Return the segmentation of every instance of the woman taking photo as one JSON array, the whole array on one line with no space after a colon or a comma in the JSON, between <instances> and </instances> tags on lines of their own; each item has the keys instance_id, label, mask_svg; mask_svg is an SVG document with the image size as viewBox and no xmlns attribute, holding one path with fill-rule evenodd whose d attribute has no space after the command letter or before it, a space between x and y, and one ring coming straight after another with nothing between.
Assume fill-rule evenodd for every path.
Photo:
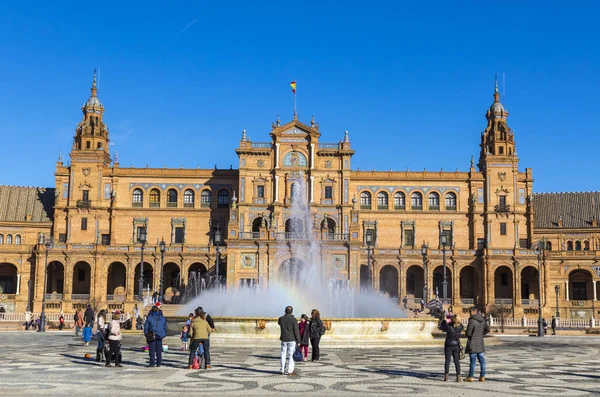
<instances>
[{"instance_id":1,"label":"woman taking photo","mask_svg":"<svg viewBox=\"0 0 600 397\"><path fill-rule=\"evenodd\" d=\"M309 325L308 324L310 340L312 348L312 361L319 361L320 355L319 345L321 337L325 332L325 328L321 319L320 318L320 312L316 309L311 310L311 319Z\"/></svg>"},{"instance_id":2,"label":"woman taking photo","mask_svg":"<svg viewBox=\"0 0 600 397\"><path fill-rule=\"evenodd\" d=\"M453 357L456 373L456 382L461 382L460 371L461 371L460 366L460 335L464 328L465 327L461 324L461 320L458 314L453 314L449 323L447 320L445 315L441 316L439 327L442 331L446 333L446 337L444 346L445 364L444 381L448 381L450 361Z\"/></svg>"}]
</instances>

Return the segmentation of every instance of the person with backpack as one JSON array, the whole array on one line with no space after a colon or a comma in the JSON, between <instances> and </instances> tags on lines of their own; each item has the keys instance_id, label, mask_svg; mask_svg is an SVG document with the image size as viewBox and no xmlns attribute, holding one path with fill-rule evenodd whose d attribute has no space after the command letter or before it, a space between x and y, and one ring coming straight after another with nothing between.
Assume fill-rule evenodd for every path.
<instances>
[{"instance_id":1,"label":"person with backpack","mask_svg":"<svg viewBox=\"0 0 600 397\"><path fill-rule=\"evenodd\" d=\"M84 323L89 323L92 328L93 328L95 318L95 314L94 311L89 303L88 302L83 318Z\"/></svg>"},{"instance_id":2,"label":"person with backpack","mask_svg":"<svg viewBox=\"0 0 600 397\"><path fill-rule=\"evenodd\" d=\"M165 318L157 305L152 307L152 308L144 324L144 334L146 338L150 358L149 361L149 367L161 367L162 363L162 353L163 349L162 344L162 340L167 336L167 322Z\"/></svg>"},{"instance_id":3,"label":"person with backpack","mask_svg":"<svg viewBox=\"0 0 600 397\"><path fill-rule=\"evenodd\" d=\"M109 323L107 327L106 334L106 339L109 345L109 351L108 355L106 359L105 367L111 367L111 361L114 356L115 363L115 367L122 367L121 362L121 351L120 353L122 336L120 330L120 310L115 310L112 315L112 319Z\"/></svg>"},{"instance_id":4,"label":"person with backpack","mask_svg":"<svg viewBox=\"0 0 600 397\"><path fill-rule=\"evenodd\" d=\"M449 323L445 315L440 316L439 329L446 333L445 343L444 344L445 364L444 381L448 381L450 362L451 357L454 362L456 373L456 382L461 382L460 354L461 350L460 335L464 328L464 327L458 314L453 314Z\"/></svg>"},{"instance_id":5,"label":"person with backpack","mask_svg":"<svg viewBox=\"0 0 600 397\"><path fill-rule=\"evenodd\" d=\"M477 361L480 363L480 374L479 381L484 383L486 374L486 363L484 355L485 350L484 341L484 335L490 332L489 324L477 307L470 308L471 316L469 319L466 332L468 338L465 353L469 353L470 363L469 373L465 381L468 382L474 382L473 378Z\"/></svg>"},{"instance_id":6,"label":"person with backpack","mask_svg":"<svg viewBox=\"0 0 600 397\"><path fill-rule=\"evenodd\" d=\"M309 325L309 331L310 339L312 350L312 354L311 361L319 361L320 357L320 350L319 345L321 337L325 334L325 327L320 317L320 312L316 309L311 310L311 319Z\"/></svg>"}]
</instances>

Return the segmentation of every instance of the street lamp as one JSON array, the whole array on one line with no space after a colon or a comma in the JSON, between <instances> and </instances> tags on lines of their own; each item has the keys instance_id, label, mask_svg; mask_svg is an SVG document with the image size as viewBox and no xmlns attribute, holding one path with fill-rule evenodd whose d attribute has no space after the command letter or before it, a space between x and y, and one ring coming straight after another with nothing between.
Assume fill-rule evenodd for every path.
<instances>
[{"instance_id":1,"label":"street lamp","mask_svg":"<svg viewBox=\"0 0 600 397\"><path fill-rule=\"evenodd\" d=\"M442 247L443 255L443 304L446 304L448 296L447 295L448 289L447 274L446 267L447 269L446 260L446 254L445 252L446 246L448 242L448 238L447 234L443 233L440 237Z\"/></svg>"},{"instance_id":2,"label":"street lamp","mask_svg":"<svg viewBox=\"0 0 600 397\"><path fill-rule=\"evenodd\" d=\"M43 283L42 289L43 293L42 302L42 308L40 318L40 326L37 332L45 332L46 319L45 312L46 288L46 278L48 263L48 254L51 247L51 242L49 238L45 242L46 251L45 254L45 261Z\"/></svg>"},{"instance_id":3,"label":"street lamp","mask_svg":"<svg viewBox=\"0 0 600 397\"><path fill-rule=\"evenodd\" d=\"M143 285L144 279L143 281L144 267L144 251L147 238L147 232L146 227L138 227L137 232L137 241L141 243L141 262L140 267L139 290L139 299L143 302Z\"/></svg>"},{"instance_id":4,"label":"street lamp","mask_svg":"<svg viewBox=\"0 0 600 397\"><path fill-rule=\"evenodd\" d=\"M427 254L428 246L427 246L424 241L421 247L421 252L423 259L423 270L424 275L423 286L423 299L427 304L427 279L428 281L427 272Z\"/></svg>"},{"instance_id":5,"label":"street lamp","mask_svg":"<svg viewBox=\"0 0 600 397\"><path fill-rule=\"evenodd\" d=\"M365 237L367 246L368 258L369 281L369 289L373 291L373 274L371 254L371 249L374 243L373 232L373 230L369 229L367 229Z\"/></svg>"},{"instance_id":6,"label":"street lamp","mask_svg":"<svg viewBox=\"0 0 600 397\"><path fill-rule=\"evenodd\" d=\"M220 250L220 246L222 242L222 234L219 228L215 232L214 239L214 243L216 250L216 278L217 286L221 285L220 284L219 265Z\"/></svg>"},{"instance_id":7,"label":"street lamp","mask_svg":"<svg viewBox=\"0 0 600 397\"><path fill-rule=\"evenodd\" d=\"M555 290L556 302L556 314L555 318L558 319L560 316L559 312L558 299L559 289L559 285L555 285L554 290Z\"/></svg>"},{"instance_id":8,"label":"street lamp","mask_svg":"<svg viewBox=\"0 0 600 397\"><path fill-rule=\"evenodd\" d=\"M538 295L538 337L543 337L544 335L543 329L542 306L541 302L542 282L542 273L541 256L544 252L545 238L540 242L538 242L536 251L537 255L538 267L538 282L539 286Z\"/></svg>"},{"instance_id":9,"label":"street lamp","mask_svg":"<svg viewBox=\"0 0 600 397\"><path fill-rule=\"evenodd\" d=\"M161 303L163 303L164 297L164 284L163 280L164 260L164 254L166 250L166 245L163 238L160 243L159 246L160 246L161 260L160 282L160 286L159 301Z\"/></svg>"}]
</instances>

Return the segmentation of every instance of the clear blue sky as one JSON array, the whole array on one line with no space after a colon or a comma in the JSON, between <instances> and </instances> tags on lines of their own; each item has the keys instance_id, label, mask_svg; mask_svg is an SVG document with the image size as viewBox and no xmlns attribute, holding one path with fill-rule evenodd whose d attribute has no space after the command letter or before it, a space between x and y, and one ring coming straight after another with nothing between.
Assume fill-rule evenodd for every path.
<instances>
[{"instance_id":1,"label":"clear blue sky","mask_svg":"<svg viewBox=\"0 0 600 397\"><path fill-rule=\"evenodd\" d=\"M253 141L268 141L271 123L279 113L284 123L293 116L293 98L288 82L298 80L298 114L307 124L314 113L325 142L337 142L348 128L354 150L353 169L468 170L471 153L478 157L480 134L487 124L483 115L492 102L494 72L506 73L505 105L510 112L509 125L514 129L521 169L533 167L535 192L600 190L598 175L600 136L598 97L600 93L599 6L598 2L519 1L489 2L280 2L164 2L9 2L0 4L0 134L2 141L0 184L54 186L54 165L59 151L68 157L76 124L81 120L81 105L88 98L93 69L100 65L100 98L106 108L105 117L121 166L180 167L237 167L235 151L244 127Z\"/></svg>"}]
</instances>

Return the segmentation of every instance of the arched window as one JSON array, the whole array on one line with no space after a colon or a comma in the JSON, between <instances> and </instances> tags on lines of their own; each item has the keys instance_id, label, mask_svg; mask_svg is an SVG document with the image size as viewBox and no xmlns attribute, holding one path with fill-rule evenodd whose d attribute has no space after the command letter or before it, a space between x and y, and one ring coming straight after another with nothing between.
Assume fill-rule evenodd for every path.
<instances>
[{"instance_id":1,"label":"arched window","mask_svg":"<svg viewBox=\"0 0 600 397\"><path fill-rule=\"evenodd\" d=\"M4 242L4 237L1 233L0 235L0 244L3 244Z\"/></svg>"},{"instance_id":2,"label":"arched window","mask_svg":"<svg viewBox=\"0 0 600 397\"><path fill-rule=\"evenodd\" d=\"M201 207L208 208L211 206L212 200L212 194L211 190L206 189L201 192Z\"/></svg>"},{"instance_id":3,"label":"arched window","mask_svg":"<svg viewBox=\"0 0 600 397\"><path fill-rule=\"evenodd\" d=\"M573 249L573 242L571 241L567 241L567 251L572 251Z\"/></svg>"},{"instance_id":4,"label":"arched window","mask_svg":"<svg viewBox=\"0 0 600 397\"><path fill-rule=\"evenodd\" d=\"M150 203L150 207L160 207L160 191L157 189L153 189L150 193L149 199Z\"/></svg>"},{"instance_id":5,"label":"arched window","mask_svg":"<svg viewBox=\"0 0 600 397\"><path fill-rule=\"evenodd\" d=\"M456 194L451 192L446 194L445 199L445 206L447 211L457 211L457 207Z\"/></svg>"},{"instance_id":6,"label":"arched window","mask_svg":"<svg viewBox=\"0 0 600 397\"><path fill-rule=\"evenodd\" d=\"M394 196L394 208L397 210L404 210L405 208L405 195L401 192L396 192Z\"/></svg>"},{"instance_id":7,"label":"arched window","mask_svg":"<svg viewBox=\"0 0 600 397\"><path fill-rule=\"evenodd\" d=\"M587 241L584 241L583 250L588 251L590 249L590 245L589 241L585 240Z\"/></svg>"},{"instance_id":8,"label":"arched window","mask_svg":"<svg viewBox=\"0 0 600 397\"><path fill-rule=\"evenodd\" d=\"M229 204L229 193L228 191L223 189L218 192L218 208L228 208Z\"/></svg>"},{"instance_id":9,"label":"arched window","mask_svg":"<svg viewBox=\"0 0 600 397\"><path fill-rule=\"evenodd\" d=\"M417 192L414 192L411 196L411 206L412 210L422 210L422 197L421 193Z\"/></svg>"},{"instance_id":10,"label":"arched window","mask_svg":"<svg viewBox=\"0 0 600 397\"><path fill-rule=\"evenodd\" d=\"M379 210L387 210L388 208L388 194L384 192L379 192L377 196L377 205Z\"/></svg>"},{"instance_id":11,"label":"arched window","mask_svg":"<svg viewBox=\"0 0 600 397\"><path fill-rule=\"evenodd\" d=\"M142 207L143 205L143 192L141 189L137 188L136 188L133 193L132 200L132 207Z\"/></svg>"},{"instance_id":12,"label":"arched window","mask_svg":"<svg viewBox=\"0 0 600 397\"><path fill-rule=\"evenodd\" d=\"M6 244L10 244L8 245L12 244L12 235L8 234L6 238Z\"/></svg>"},{"instance_id":13,"label":"arched window","mask_svg":"<svg viewBox=\"0 0 600 397\"><path fill-rule=\"evenodd\" d=\"M431 210L439 210L440 204L439 196L438 193L433 192L428 195L428 209Z\"/></svg>"},{"instance_id":14,"label":"arched window","mask_svg":"<svg viewBox=\"0 0 600 397\"><path fill-rule=\"evenodd\" d=\"M576 251L580 251L582 247L581 246L581 241L576 241L575 244L575 249Z\"/></svg>"},{"instance_id":15,"label":"arched window","mask_svg":"<svg viewBox=\"0 0 600 397\"><path fill-rule=\"evenodd\" d=\"M194 191L190 189L189 189L184 192L184 207L194 207L194 200L195 194L194 196Z\"/></svg>"},{"instance_id":16,"label":"arched window","mask_svg":"<svg viewBox=\"0 0 600 397\"><path fill-rule=\"evenodd\" d=\"M169 189L167 192L167 207L177 207L177 201L178 195L176 190L174 189Z\"/></svg>"},{"instance_id":17,"label":"arched window","mask_svg":"<svg viewBox=\"0 0 600 397\"><path fill-rule=\"evenodd\" d=\"M548 241L546 243L546 250L548 251L552 251L552 242Z\"/></svg>"},{"instance_id":18,"label":"arched window","mask_svg":"<svg viewBox=\"0 0 600 397\"><path fill-rule=\"evenodd\" d=\"M15 243L16 245L20 245L21 243L21 236L17 234L15 237Z\"/></svg>"},{"instance_id":19,"label":"arched window","mask_svg":"<svg viewBox=\"0 0 600 397\"><path fill-rule=\"evenodd\" d=\"M360 194L360 208L363 209L371 209L371 195L370 193L365 191Z\"/></svg>"}]
</instances>

